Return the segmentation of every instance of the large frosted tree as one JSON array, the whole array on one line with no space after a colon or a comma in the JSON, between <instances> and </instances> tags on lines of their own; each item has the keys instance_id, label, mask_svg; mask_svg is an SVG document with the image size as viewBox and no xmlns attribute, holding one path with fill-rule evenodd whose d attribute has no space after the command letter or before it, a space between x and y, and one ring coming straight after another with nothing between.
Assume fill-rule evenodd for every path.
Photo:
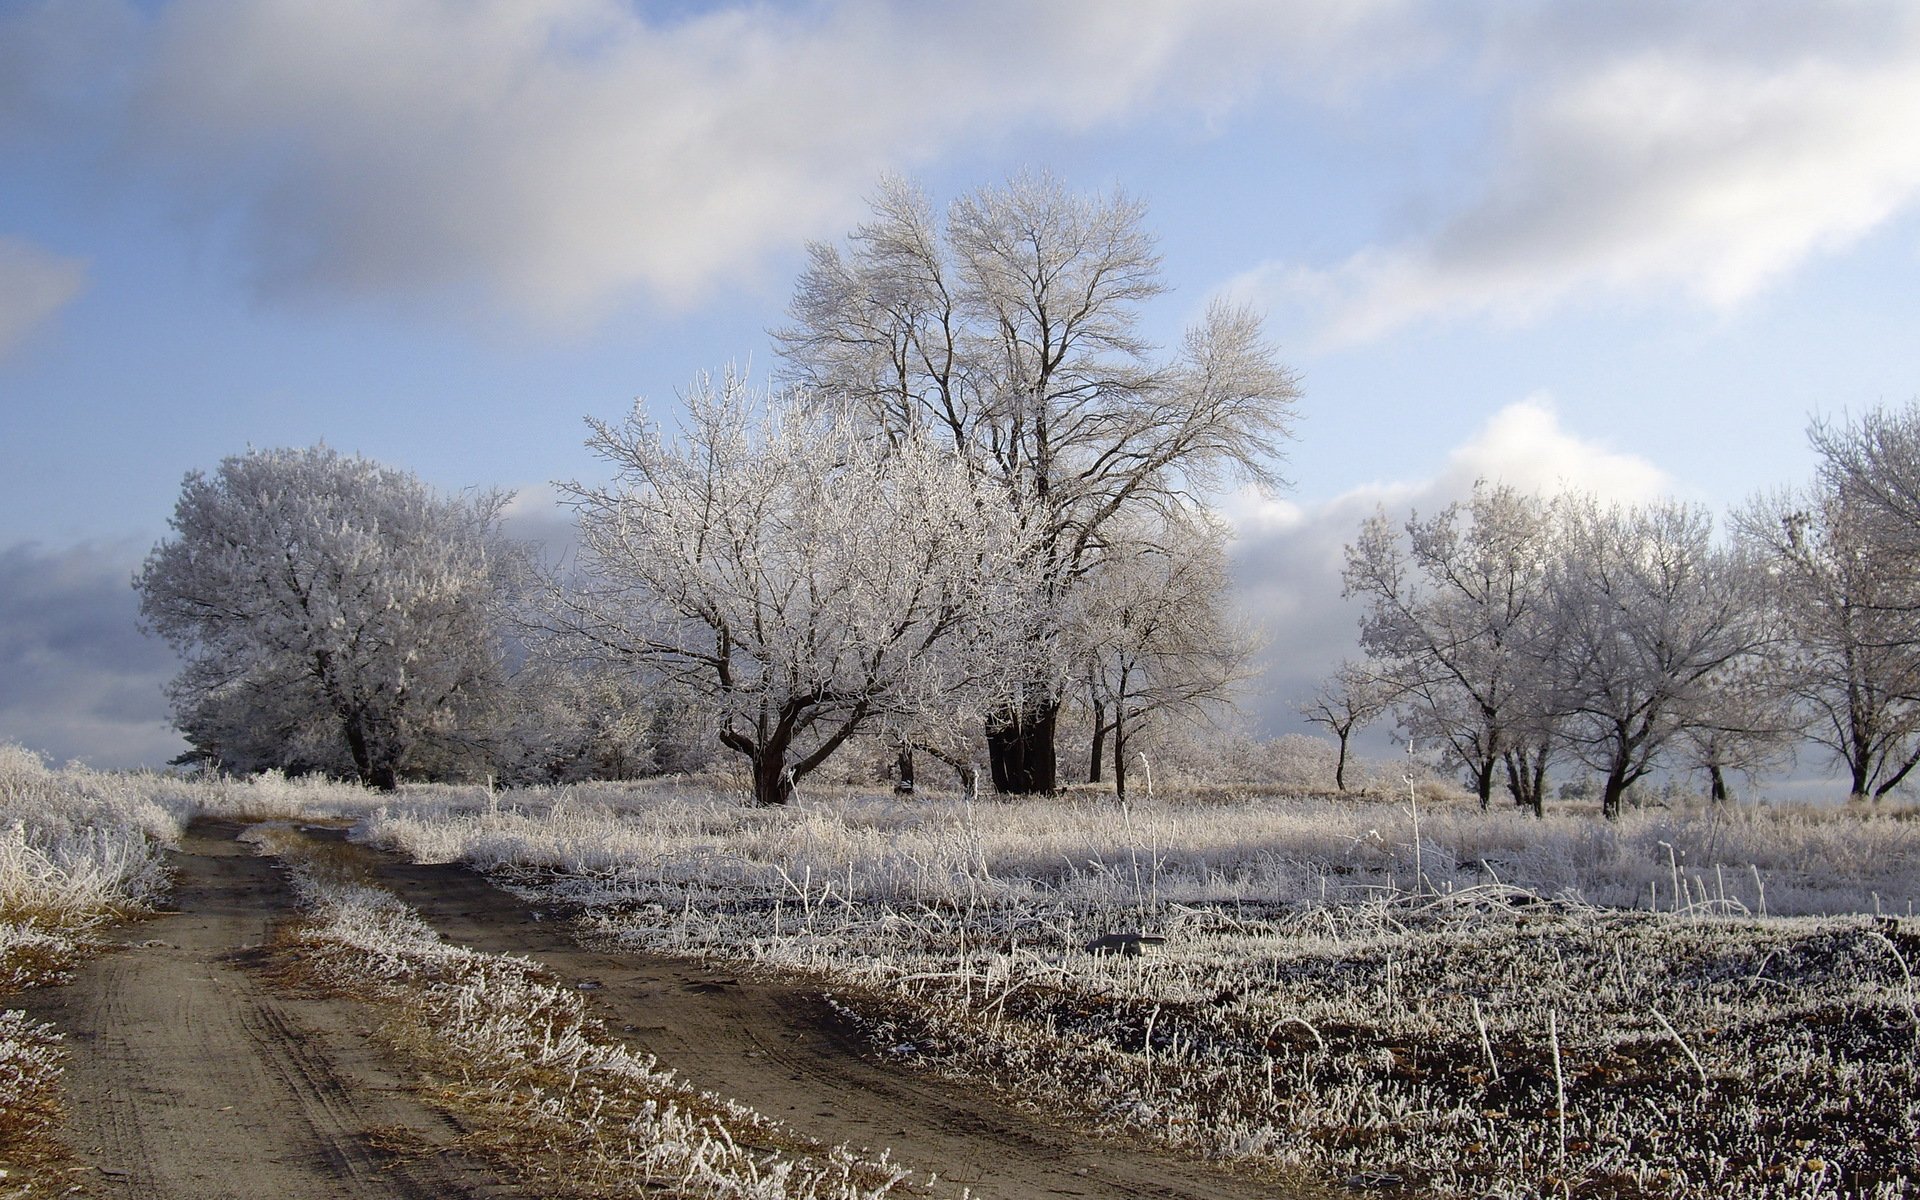
<instances>
[{"instance_id":1,"label":"large frosted tree","mask_svg":"<svg viewBox=\"0 0 1920 1200\"><path fill-rule=\"evenodd\" d=\"M1159 355L1140 331L1143 305L1163 291L1159 260L1137 201L1074 195L1049 176L1024 176L959 198L940 220L923 194L901 180L884 181L868 220L842 246L814 244L791 303L791 325L776 332L788 380L858 410L874 440L891 444L922 436L946 445L1029 531L1040 602L1003 674L1014 690L985 723L994 782L1005 793L1050 792L1058 783L1054 733L1071 671L1057 618L1084 577L1112 551L1109 532L1130 515L1185 512L1231 476L1275 487L1280 446L1289 435L1297 387L1248 309L1216 303L1170 357Z\"/></svg>"},{"instance_id":2,"label":"large frosted tree","mask_svg":"<svg viewBox=\"0 0 1920 1200\"><path fill-rule=\"evenodd\" d=\"M557 595L556 612L575 646L604 659L629 664L698 706L725 748L747 759L759 803L786 803L796 785L856 733L971 719L1006 702L994 639L1025 626L1033 592L1030 545L1013 514L983 489L952 449L911 434L890 447L877 444L849 414L802 409L781 395L760 396L732 377L701 381L683 397L688 416L672 438L640 407L621 425L595 423L591 445L615 470L610 484L568 486L582 523L579 577Z\"/></svg>"},{"instance_id":3,"label":"large frosted tree","mask_svg":"<svg viewBox=\"0 0 1920 1200\"><path fill-rule=\"evenodd\" d=\"M523 571L524 555L498 533L504 493L442 496L408 473L319 446L251 451L224 459L213 475L189 473L171 521L173 534L153 549L135 580L145 622L189 660L171 692L177 720L202 756L246 766L347 766L363 784L390 790L406 773L441 772L479 755L503 682L502 632Z\"/></svg>"}]
</instances>

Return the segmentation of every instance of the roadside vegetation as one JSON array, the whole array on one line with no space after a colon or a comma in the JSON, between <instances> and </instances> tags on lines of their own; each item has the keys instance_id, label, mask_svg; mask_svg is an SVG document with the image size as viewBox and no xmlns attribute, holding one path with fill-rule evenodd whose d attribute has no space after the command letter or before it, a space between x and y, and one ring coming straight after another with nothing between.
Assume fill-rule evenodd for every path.
<instances>
[{"instance_id":1,"label":"roadside vegetation","mask_svg":"<svg viewBox=\"0 0 1920 1200\"><path fill-rule=\"evenodd\" d=\"M692 1089L650 1060L624 1047L591 1016L581 995L522 959L482 953L447 944L406 904L360 877L351 859L281 823L251 828L246 839L289 865L308 919L280 936L279 952L284 975L367 1002L384 1016L383 1040L430 1081L433 1100L463 1117L469 1145L540 1196L596 1197L660 1191L677 1197L868 1200L888 1194L909 1177L896 1163L865 1160L843 1147L823 1147L737 1103Z\"/></svg>"},{"instance_id":2,"label":"roadside vegetation","mask_svg":"<svg viewBox=\"0 0 1920 1200\"><path fill-rule=\"evenodd\" d=\"M102 948L96 936L104 925L159 903L167 888L161 851L177 839L190 786L159 776L125 776L78 770L50 771L37 756L16 746L0 745L0 1001L25 989L61 981L80 960ZM18 1009L0 1009L0 1167L13 1176L21 1165L53 1153L50 1135L60 1114L58 1082L64 1052L57 1032Z\"/></svg>"},{"instance_id":3,"label":"roadside vegetation","mask_svg":"<svg viewBox=\"0 0 1920 1200\"><path fill-rule=\"evenodd\" d=\"M585 932L619 946L751 963L817 978L901 1065L994 1081L1013 1098L1200 1153L1276 1168L1308 1168L1338 1183L1457 1196L1905 1197L1920 1169L1920 1034L1912 969L1920 963L1920 821L1907 809L1872 813L1714 806L1630 812L1614 823L1450 804L1259 799L1125 805L1092 798L1010 804L817 793L783 814L702 789L669 785L504 793L414 792L365 823L365 836L427 860L464 859L577 914Z\"/></svg>"}]
</instances>

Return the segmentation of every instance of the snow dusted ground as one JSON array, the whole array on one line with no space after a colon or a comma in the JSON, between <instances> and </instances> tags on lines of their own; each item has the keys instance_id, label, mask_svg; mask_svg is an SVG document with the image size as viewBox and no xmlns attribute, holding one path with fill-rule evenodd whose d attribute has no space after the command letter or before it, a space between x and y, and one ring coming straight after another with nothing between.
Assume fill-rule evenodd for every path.
<instances>
[{"instance_id":1,"label":"snow dusted ground","mask_svg":"<svg viewBox=\"0 0 1920 1200\"><path fill-rule=\"evenodd\" d=\"M468 860L577 910L593 935L637 947L737 960L816 975L905 1062L992 1079L1034 1102L1207 1153L1315 1168L1351 1186L1409 1184L1456 1196L1906 1196L1920 1171L1920 1034L1915 1025L1920 826L1913 813L1750 809L1633 812L1615 825L1582 813L1533 817L1468 807L1259 799L1200 805L1166 801L1122 809L1093 798L1011 803L810 794L796 810L753 809L707 786L669 784L514 793L438 789L411 793L366 821L362 835L429 860ZM1086 951L1097 936L1139 932L1166 938L1137 956Z\"/></svg>"}]
</instances>

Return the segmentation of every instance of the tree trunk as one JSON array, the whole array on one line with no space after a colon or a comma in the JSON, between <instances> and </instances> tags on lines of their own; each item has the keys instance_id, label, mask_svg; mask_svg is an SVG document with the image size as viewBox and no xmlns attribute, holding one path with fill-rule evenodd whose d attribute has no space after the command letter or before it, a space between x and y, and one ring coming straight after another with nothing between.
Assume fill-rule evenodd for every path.
<instances>
[{"instance_id":1,"label":"tree trunk","mask_svg":"<svg viewBox=\"0 0 1920 1200\"><path fill-rule=\"evenodd\" d=\"M368 733L366 715L360 711L343 718L343 730L360 785L391 793L397 789L397 767L392 755L383 750L378 755Z\"/></svg>"},{"instance_id":2,"label":"tree trunk","mask_svg":"<svg viewBox=\"0 0 1920 1200\"><path fill-rule=\"evenodd\" d=\"M1621 814L1624 794L1628 786L1624 773L1617 768L1609 771L1604 783L1602 798L1602 813L1607 820L1617 820Z\"/></svg>"},{"instance_id":3,"label":"tree trunk","mask_svg":"<svg viewBox=\"0 0 1920 1200\"><path fill-rule=\"evenodd\" d=\"M1102 782L1103 759L1108 728L1104 721L1105 705L1095 699L1092 703L1093 724L1091 749L1089 759L1088 782L1095 784Z\"/></svg>"},{"instance_id":4,"label":"tree trunk","mask_svg":"<svg viewBox=\"0 0 1920 1200\"><path fill-rule=\"evenodd\" d=\"M996 791L1008 795L1043 795L1057 791L1058 784L1055 738L1059 708L1056 701L1023 711L1015 710L998 714L988 720L986 734L993 781Z\"/></svg>"},{"instance_id":5,"label":"tree trunk","mask_svg":"<svg viewBox=\"0 0 1920 1200\"><path fill-rule=\"evenodd\" d=\"M1716 763L1709 763L1708 768L1710 783L1710 799L1717 804L1727 802L1730 798L1730 793L1722 767Z\"/></svg>"},{"instance_id":6,"label":"tree trunk","mask_svg":"<svg viewBox=\"0 0 1920 1200\"><path fill-rule=\"evenodd\" d=\"M1348 744L1350 733L1350 728L1336 730L1338 747L1335 776L1336 788L1338 792L1345 793L1347 789L1344 778L1348 754Z\"/></svg>"},{"instance_id":7,"label":"tree trunk","mask_svg":"<svg viewBox=\"0 0 1920 1200\"><path fill-rule=\"evenodd\" d=\"M793 795L793 777L787 766L785 746L777 747L765 747L751 757L755 803L764 806L782 806L791 802Z\"/></svg>"},{"instance_id":8,"label":"tree trunk","mask_svg":"<svg viewBox=\"0 0 1920 1200\"><path fill-rule=\"evenodd\" d=\"M1475 769L1475 790L1481 811L1489 810L1496 761L1490 756Z\"/></svg>"},{"instance_id":9,"label":"tree trunk","mask_svg":"<svg viewBox=\"0 0 1920 1200\"><path fill-rule=\"evenodd\" d=\"M912 744L904 744L899 749L896 761L896 779L893 790L898 794L911 795L915 793L915 774L914 751Z\"/></svg>"},{"instance_id":10,"label":"tree trunk","mask_svg":"<svg viewBox=\"0 0 1920 1200\"><path fill-rule=\"evenodd\" d=\"M1114 774L1116 798L1122 801L1126 799L1127 766L1124 724L1122 720L1116 719L1113 730L1114 740Z\"/></svg>"}]
</instances>

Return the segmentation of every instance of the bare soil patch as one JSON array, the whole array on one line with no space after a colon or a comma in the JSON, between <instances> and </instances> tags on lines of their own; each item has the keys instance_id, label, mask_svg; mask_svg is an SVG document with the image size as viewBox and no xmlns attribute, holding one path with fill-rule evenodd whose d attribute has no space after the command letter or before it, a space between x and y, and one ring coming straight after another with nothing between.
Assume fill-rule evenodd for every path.
<instances>
[{"instance_id":1,"label":"bare soil patch","mask_svg":"<svg viewBox=\"0 0 1920 1200\"><path fill-rule=\"evenodd\" d=\"M15 998L34 1016L63 1031L69 1053L65 1080L66 1138L77 1162L74 1179L93 1195L160 1200L448 1197L488 1200L518 1195L453 1146L462 1131L414 1097L370 1042L370 1018L359 1004L276 989L256 971L275 925L292 915L292 900L273 863L234 841L238 825L196 822L169 861L175 877L174 911L121 929L123 947L79 967L71 983Z\"/></svg>"}]
</instances>

